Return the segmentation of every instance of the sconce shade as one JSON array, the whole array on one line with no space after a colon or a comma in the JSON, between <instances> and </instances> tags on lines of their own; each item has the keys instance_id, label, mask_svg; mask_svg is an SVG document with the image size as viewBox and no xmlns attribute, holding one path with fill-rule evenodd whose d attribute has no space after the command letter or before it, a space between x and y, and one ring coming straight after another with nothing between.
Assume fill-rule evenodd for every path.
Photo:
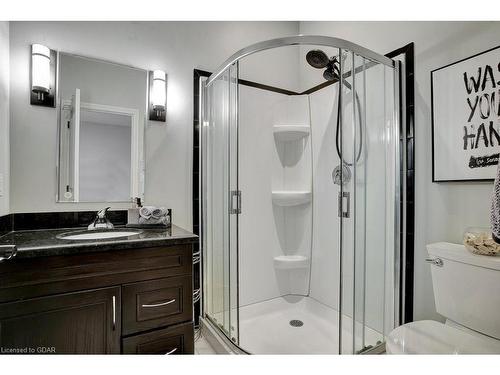
<instances>
[{"instance_id":1,"label":"sconce shade","mask_svg":"<svg viewBox=\"0 0 500 375\"><path fill-rule=\"evenodd\" d=\"M164 71L159 70L155 70L153 73L153 81L151 97L152 104L154 111L164 111L166 106L166 75Z\"/></svg>"},{"instance_id":2,"label":"sconce shade","mask_svg":"<svg viewBox=\"0 0 500 375\"><path fill-rule=\"evenodd\" d=\"M167 76L165 72L161 70L156 70L154 71L149 71L149 120L155 121L166 122L166 96L167 87L166 80Z\"/></svg>"},{"instance_id":3,"label":"sconce shade","mask_svg":"<svg viewBox=\"0 0 500 375\"><path fill-rule=\"evenodd\" d=\"M40 44L32 44L32 91L35 93L41 93L48 94L50 91L51 71L50 70L50 49Z\"/></svg>"}]
</instances>

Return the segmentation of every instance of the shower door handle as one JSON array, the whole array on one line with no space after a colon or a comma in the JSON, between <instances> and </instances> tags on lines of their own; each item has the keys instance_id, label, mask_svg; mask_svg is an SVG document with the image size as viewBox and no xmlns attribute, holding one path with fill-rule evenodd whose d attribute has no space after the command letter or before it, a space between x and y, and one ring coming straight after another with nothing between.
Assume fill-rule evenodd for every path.
<instances>
[{"instance_id":1,"label":"shower door handle","mask_svg":"<svg viewBox=\"0 0 500 375\"><path fill-rule=\"evenodd\" d=\"M338 216L344 218L349 218L350 216L350 192L339 192L338 197ZM345 211L344 209L345 206Z\"/></svg>"},{"instance_id":2,"label":"shower door handle","mask_svg":"<svg viewBox=\"0 0 500 375\"><path fill-rule=\"evenodd\" d=\"M237 190L236 190L230 192L229 203L229 213L232 214L241 214L241 191Z\"/></svg>"}]
</instances>

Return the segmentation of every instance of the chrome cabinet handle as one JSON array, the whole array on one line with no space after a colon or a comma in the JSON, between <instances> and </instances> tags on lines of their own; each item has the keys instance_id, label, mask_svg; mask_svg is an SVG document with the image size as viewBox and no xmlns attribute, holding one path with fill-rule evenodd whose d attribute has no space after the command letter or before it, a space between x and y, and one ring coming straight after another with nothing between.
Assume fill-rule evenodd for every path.
<instances>
[{"instance_id":1,"label":"chrome cabinet handle","mask_svg":"<svg viewBox=\"0 0 500 375\"><path fill-rule=\"evenodd\" d=\"M117 329L116 328L116 298L114 295L112 298L112 299L113 319L112 317L113 321L112 322L113 324L113 330Z\"/></svg>"},{"instance_id":2,"label":"chrome cabinet handle","mask_svg":"<svg viewBox=\"0 0 500 375\"><path fill-rule=\"evenodd\" d=\"M170 351L165 354L168 355L169 355L175 352L176 350L177 352L177 348L175 348Z\"/></svg>"},{"instance_id":3,"label":"chrome cabinet handle","mask_svg":"<svg viewBox=\"0 0 500 375\"><path fill-rule=\"evenodd\" d=\"M9 260L16 256L17 252L17 247L14 245L0 245L0 249L2 254L2 256L0 256L0 262L4 261Z\"/></svg>"},{"instance_id":4,"label":"chrome cabinet handle","mask_svg":"<svg viewBox=\"0 0 500 375\"><path fill-rule=\"evenodd\" d=\"M435 265L439 267L443 267L444 263L443 263L442 259L438 258L427 258L424 260L428 263L434 264Z\"/></svg>"},{"instance_id":5,"label":"chrome cabinet handle","mask_svg":"<svg viewBox=\"0 0 500 375\"><path fill-rule=\"evenodd\" d=\"M176 301L176 299L173 299L162 303L152 304L142 304L141 306L144 308L151 308L165 306L172 303Z\"/></svg>"}]
</instances>

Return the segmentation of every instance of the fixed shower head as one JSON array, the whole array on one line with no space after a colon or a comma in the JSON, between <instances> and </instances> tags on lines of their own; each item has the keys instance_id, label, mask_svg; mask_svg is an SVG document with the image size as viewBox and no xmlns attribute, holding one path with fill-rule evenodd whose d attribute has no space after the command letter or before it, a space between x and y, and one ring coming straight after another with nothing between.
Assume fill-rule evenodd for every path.
<instances>
[{"instance_id":1,"label":"fixed shower head","mask_svg":"<svg viewBox=\"0 0 500 375\"><path fill-rule=\"evenodd\" d=\"M321 50L310 50L306 55L306 59L309 64L313 67L319 69L326 68L330 61L326 53Z\"/></svg>"},{"instance_id":2,"label":"fixed shower head","mask_svg":"<svg viewBox=\"0 0 500 375\"><path fill-rule=\"evenodd\" d=\"M306 59L309 64L315 68L320 69L327 68L323 73L324 80L332 81L336 80L340 77L339 70L339 59L335 56L330 59L324 51L320 50L310 50L306 55Z\"/></svg>"}]
</instances>

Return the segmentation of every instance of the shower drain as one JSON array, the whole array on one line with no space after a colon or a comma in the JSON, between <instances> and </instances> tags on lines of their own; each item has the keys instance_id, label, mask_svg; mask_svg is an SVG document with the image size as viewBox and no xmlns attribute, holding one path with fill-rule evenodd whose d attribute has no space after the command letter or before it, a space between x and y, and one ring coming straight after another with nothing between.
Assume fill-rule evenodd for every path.
<instances>
[{"instance_id":1,"label":"shower drain","mask_svg":"<svg viewBox=\"0 0 500 375\"><path fill-rule=\"evenodd\" d=\"M304 323L300 320L292 320L288 323L293 327L302 327Z\"/></svg>"}]
</instances>

